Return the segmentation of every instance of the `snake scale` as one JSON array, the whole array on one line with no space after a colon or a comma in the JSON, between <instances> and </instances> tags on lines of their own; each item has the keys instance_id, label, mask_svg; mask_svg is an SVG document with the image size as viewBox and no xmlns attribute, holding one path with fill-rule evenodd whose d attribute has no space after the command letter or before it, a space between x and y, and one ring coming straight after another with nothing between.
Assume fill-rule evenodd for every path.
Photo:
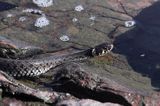
<instances>
[{"instance_id":1,"label":"snake scale","mask_svg":"<svg viewBox=\"0 0 160 106\"><path fill-rule=\"evenodd\" d=\"M60 56L59 57L51 56L35 59L22 59L24 60L10 59L0 58L0 69L4 71L11 76L19 78L20 77L32 77L40 75L57 66L64 63L69 62L80 60L91 58L97 56L101 56L106 54L112 50L113 49L113 45L112 44L104 43L102 44L101 44L92 48L76 53L68 55Z\"/></svg>"}]
</instances>

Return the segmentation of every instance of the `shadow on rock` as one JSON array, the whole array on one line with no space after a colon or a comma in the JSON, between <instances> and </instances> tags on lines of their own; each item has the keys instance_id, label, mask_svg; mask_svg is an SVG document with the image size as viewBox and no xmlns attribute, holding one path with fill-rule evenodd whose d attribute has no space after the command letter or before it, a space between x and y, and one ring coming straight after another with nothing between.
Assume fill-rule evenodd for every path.
<instances>
[{"instance_id":1,"label":"shadow on rock","mask_svg":"<svg viewBox=\"0 0 160 106\"><path fill-rule=\"evenodd\" d=\"M156 2L151 6L143 9L134 19L137 23L136 27L129 31L117 37L114 42L115 47L116 48L112 51L119 54L121 54L127 57L128 62L133 69L135 71L142 74L143 75L148 77L151 79L151 83L153 87L160 88L160 29L159 31L160 27L160 2Z\"/></svg>"}]
</instances>

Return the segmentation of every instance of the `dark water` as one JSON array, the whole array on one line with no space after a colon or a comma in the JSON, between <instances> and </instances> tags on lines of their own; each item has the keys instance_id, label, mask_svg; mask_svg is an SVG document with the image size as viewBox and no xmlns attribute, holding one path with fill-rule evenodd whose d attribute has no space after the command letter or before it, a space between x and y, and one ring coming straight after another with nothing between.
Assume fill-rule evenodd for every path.
<instances>
[{"instance_id":1,"label":"dark water","mask_svg":"<svg viewBox=\"0 0 160 106\"><path fill-rule=\"evenodd\" d=\"M0 0L0 11L3 11L11 9L17 7L16 5L5 2L1 2Z\"/></svg>"},{"instance_id":2,"label":"dark water","mask_svg":"<svg viewBox=\"0 0 160 106\"><path fill-rule=\"evenodd\" d=\"M160 88L160 2L157 2L151 6L144 9L135 17L134 18L134 19L137 23L137 25L131 30L117 37L114 43L116 48L115 47L114 52L124 55L127 57L128 62L130 65L134 70L135 71L141 74L150 78L151 79L151 83L153 87Z\"/></svg>"}]
</instances>

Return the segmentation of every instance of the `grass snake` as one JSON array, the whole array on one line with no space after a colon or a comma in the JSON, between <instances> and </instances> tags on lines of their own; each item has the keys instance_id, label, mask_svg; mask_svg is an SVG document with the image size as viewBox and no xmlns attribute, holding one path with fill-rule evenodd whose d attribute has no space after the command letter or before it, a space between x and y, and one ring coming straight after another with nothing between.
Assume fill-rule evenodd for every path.
<instances>
[{"instance_id":1,"label":"grass snake","mask_svg":"<svg viewBox=\"0 0 160 106\"><path fill-rule=\"evenodd\" d=\"M11 76L19 78L20 77L32 77L40 75L57 66L64 63L69 62L82 60L90 58L97 56L101 56L106 54L110 52L113 48L113 46L112 44L104 43L102 44L101 44L92 48L72 54L56 57L55 56L51 56L35 59L21 59L23 60L17 59L12 59L0 58L0 69L2 70Z\"/></svg>"}]
</instances>

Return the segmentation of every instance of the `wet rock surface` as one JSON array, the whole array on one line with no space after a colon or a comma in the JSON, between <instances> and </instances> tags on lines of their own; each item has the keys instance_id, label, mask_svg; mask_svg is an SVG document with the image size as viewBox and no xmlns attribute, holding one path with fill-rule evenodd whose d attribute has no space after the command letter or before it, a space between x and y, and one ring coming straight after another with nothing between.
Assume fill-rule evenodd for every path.
<instances>
[{"instance_id":1,"label":"wet rock surface","mask_svg":"<svg viewBox=\"0 0 160 106\"><path fill-rule=\"evenodd\" d=\"M77 105L86 106L94 106L92 105L96 106L100 106L98 105L103 106L120 106L120 105L112 103L101 103L96 101L90 100L83 100L79 101L70 100L66 101L63 101L56 105L59 106L65 106L63 105L70 106L79 106Z\"/></svg>"},{"instance_id":2,"label":"wet rock surface","mask_svg":"<svg viewBox=\"0 0 160 106\"><path fill-rule=\"evenodd\" d=\"M26 79L19 79L19 82L34 89L44 90L54 92L58 92L56 96L58 99L52 103L44 103L40 100L30 98L30 96L26 95L27 100L23 100L23 95L16 96L12 94L3 93L1 99L3 104L7 105L10 103L21 106L28 105L52 105L63 106L64 104L67 106L75 106L80 105L85 106L92 105L112 106L116 105L133 106L145 105L152 106L160 106L159 102L160 98L159 94L160 82L160 69L159 28L159 16L160 3L153 0L103 0L99 1L95 0L55 0L52 6L43 8L33 4L32 0L6 0L5 2L14 4L19 7L0 11L0 45L2 57L11 58L37 58L42 57L45 55L52 55L59 56L64 54L68 54L83 50L105 42L109 42L114 44L114 48L112 52L105 56L93 58L85 61L78 61L75 63L69 63L61 65L38 77ZM36 19L41 17L42 13L30 12L24 12L22 11L28 8L35 8L41 11L49 21L49 25L41 28L34 26ZM131 27L125 27L125 21L135 21L135 25ZM75 7L80 5L84 8L76 12ZM71 99L63 95L71 95ZM64 36L67 36L67 38L60 39ZM64 94L59 96L59 92Z\"/></svg>"}]
</instances>

